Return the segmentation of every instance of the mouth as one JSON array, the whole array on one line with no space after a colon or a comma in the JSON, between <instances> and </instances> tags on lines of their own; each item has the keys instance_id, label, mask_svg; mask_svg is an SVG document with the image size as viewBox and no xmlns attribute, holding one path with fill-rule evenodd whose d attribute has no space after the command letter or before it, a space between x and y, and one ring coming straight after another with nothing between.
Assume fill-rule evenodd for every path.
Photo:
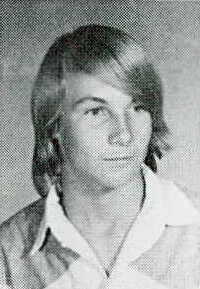
<instances>
[{"instance_id":1,"label":"mouth","mask_svg":"<svg viewBox=\"0 0 200 289\"><path fill-rule=\"evenodd\" d=\"M117 157L112 157L104 158L105 163L108 165L109 169L115 170L115 169L119 170L118 169L122 170L120 169L126 169L133 165L132 164L133 156L115 156Z\"/></svg>"},{"instance_id":2,"label":"mouth","mask_svg":"<svg viewBox=\"0 0 200 289\"><path fill-rule=\"evenodd\" d=\"M118 156L116 157L108 158L104 158L105 161L127 161L133 158L132 156Z\"/></svg>"}]
</instances>

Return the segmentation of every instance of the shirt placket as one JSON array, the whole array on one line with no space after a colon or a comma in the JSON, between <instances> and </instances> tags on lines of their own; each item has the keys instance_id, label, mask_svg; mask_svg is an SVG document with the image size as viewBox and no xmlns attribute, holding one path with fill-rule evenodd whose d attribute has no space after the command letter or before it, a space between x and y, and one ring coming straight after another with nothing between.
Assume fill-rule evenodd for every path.
<instances>
[{"instance_id":1,"label":"shirt placket","mask_svg":"<svg viewBox=\"0 0 200 289\"><path fill-rule=\"evenodd\" d=\"M101 267L96 265L97 264L93 264L87 260L81 258L72 263L69 269L69 272L71 276L73 285L73 289L97 289L104 288L104 284L106 284L107 278L106 274Z\"/></svg>"}]
</instances>

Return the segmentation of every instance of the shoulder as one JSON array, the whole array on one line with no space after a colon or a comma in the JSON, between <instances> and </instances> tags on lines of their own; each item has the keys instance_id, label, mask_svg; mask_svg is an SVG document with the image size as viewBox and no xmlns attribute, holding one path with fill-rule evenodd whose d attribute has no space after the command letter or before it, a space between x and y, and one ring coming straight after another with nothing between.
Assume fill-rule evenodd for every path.
<instances>
[{"instance_id":1,"label":"shoulder","mask_svg":"<svg viewBox=\"0 0 200 289\"><path fill-rule=\"evenodd\" d=\"M13 246L22 247L30 245L31 241L36 233L43 215L44 209L45 199L39 199L21 210L16 214L5 221L0 225L0 246L4 248L8 252L12 250Z\"/></svg>"},{"instance_id":2,"label":"shoulder","mask_svg":"<svg viewBox=\"0 0 200 289\"><path fill-rule=\"evenodd\" d=\"M190 242L194 240L193 246L197 248L200 255L199 247L200 239L200 199L197 193L196 194L185 187L181 185L176 182L160 177L158 177L160 183L162 187L163 194L163 198L165 205L168 209L167 211L168 213L167 218L168 222L167 229L169 239L176 239L175 235L177 235L178 240L182 242L184 241L187 245L191 245ZM173 238L172 237L173 234L175 234Z\"/></svg>"},{"instance_id":3,"label":"shoulder","mask_svg":"<svg viewBox=\"0 0 200 289\"><path fill-rule=\"evenodd\" d=\"M172 181L159 176L159 180L165 192L165 193L169 194L172 198L177 196L176 195L182 196L183 199L187 199L187 200L199 213L200 215L200 197L199 192L195 191L193 191L189 188L175 181Z\"/></svg>"}]
</instances>

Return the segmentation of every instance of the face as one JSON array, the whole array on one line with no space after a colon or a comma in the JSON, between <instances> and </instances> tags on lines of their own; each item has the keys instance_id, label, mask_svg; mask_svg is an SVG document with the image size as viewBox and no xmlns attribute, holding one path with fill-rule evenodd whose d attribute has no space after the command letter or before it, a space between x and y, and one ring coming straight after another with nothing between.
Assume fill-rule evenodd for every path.
<instances>
[{"instance_id":1,"label":"face","mask_svg":"<svg viewBox=\"0 0 200 289\"><path fill-rule=\"evenodd\" d=\"M126 94L119 89L96 77L84 74L74 74L69 80L70 85L64 104L64 114L63 125L64 129L63 136L63 142L65 153L65 161L76 176L86 182L100 185L106 188L113 188L125 184L141 174L141 165L145 159L152 130L151 116L148 112L144 110L142 103L138 102L133 102L131 96Z\"/></svg>"}]
</instances>

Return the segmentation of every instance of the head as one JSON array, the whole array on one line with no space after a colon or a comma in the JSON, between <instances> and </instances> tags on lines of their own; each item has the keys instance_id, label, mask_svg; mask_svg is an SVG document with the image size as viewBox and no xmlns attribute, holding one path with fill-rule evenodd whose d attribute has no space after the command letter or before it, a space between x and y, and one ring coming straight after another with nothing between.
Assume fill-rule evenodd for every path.
<instances>
[{"instance_id":1,"label":"head","mask_svg":"<svg viewBox=\"0 0 200 289\"><path fill-rule=\"evenodd\" d=\"M35 131L35 147L33 159L33 181L40 195L47 195L49 188L49 184L55 181L59 183L62 177L63 163L69 160L69 166L75 161L80 173L89 164L88 170L95 171L102 165L92 167L93 163L98 163L98 149L105 160L114 157L119 153L122 156L136 154L138 149L143 148L136 161L138 167L144 161L155 173L157 169L155 157L161 158L163 154L169 147L165 140L168 130L163 118L163 108L162 91L160 79L153 66L147 59L143 50L131 36L115 28L98 25L87 25L79 28L71 33L66 34L58 38L50 48L44 58L34 84L32 95L32 114ZM140 111L136 118L137 129L133 133L138 132L137 141L132 142L130 136L134 127L135 115L130 108L133 102L135 111ZM102 166L97 177L103 177L102 172L107 170ZM78 106L78 110L72 113L72 107ZM82 113L85 118L78 123ZM109 163L110 168L112 171L115 165ZM82 168L80 163L86 161ZM127 166L123 162L120 166ZM85 105L79 95L84 99ZM125 118L128 124L124 124ZM104 151L100 150L104 146ZM89 95L91 99L87 100Z\"/></svg>"}]
</instances>

